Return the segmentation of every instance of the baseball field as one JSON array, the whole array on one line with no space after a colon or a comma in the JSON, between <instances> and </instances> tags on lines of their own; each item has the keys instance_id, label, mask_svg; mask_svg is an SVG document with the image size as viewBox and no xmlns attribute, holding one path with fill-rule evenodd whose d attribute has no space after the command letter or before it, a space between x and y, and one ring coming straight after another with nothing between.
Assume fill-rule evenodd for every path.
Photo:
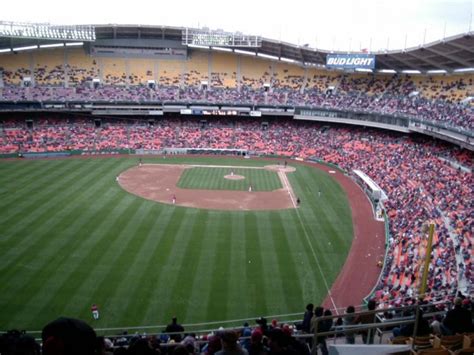
<instances>
[{"instance_id":1,"label":"baseball field","mask_svg":"<svg viewBox=\"0 0 474 355\"><path fill-rule=\"evenodd\" d=\"M353 228L348 200L343 189L329 174L313 167L290 163L296 170L284 174L264 168L270 162L250 159L187 157L165 158L143 158L143 166L139 166L137 157L0 161L0 310L0 331L13 328L39 330L48 322L62 315L84 319L99 328L163 325L176 315L182 324L230 320L251 319L261 316L288 315L303 311L307 302L321 303L346 260L352 240ZM263 200L279 192L287 200L288 208L269 205L254 210L241 201ZM231 193L236 203L234 211L218 207L226 200L220 194ZM200 201L186 202L191 198L199 199L202 191L217 204L198 208ZM101 319L92 321L90 307L94 303L100 307ZM172 175L176 178L164 190L164 179ZM180 168L169 174L163 170L166 166ZM140 188L143 195L133 193L133 186ZM302 201L295 205L295 197ZM172 194L177 198L173 205Z\"/></svg>"}]
</instances>

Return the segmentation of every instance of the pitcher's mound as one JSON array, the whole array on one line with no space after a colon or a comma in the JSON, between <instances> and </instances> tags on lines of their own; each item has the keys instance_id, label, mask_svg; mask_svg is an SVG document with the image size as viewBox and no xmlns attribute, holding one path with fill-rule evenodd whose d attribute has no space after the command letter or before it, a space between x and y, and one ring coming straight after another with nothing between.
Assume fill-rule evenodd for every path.
<instances>
[{"instance_id":1,"label":"pitcher's mound","mask_svg":"<svg viewBox=\"0 0 474 355\"><path fill-rule=\"evenodd\" d=\"M241 180L245 179L245 176L239 175L235 175L237 174L232 175L228 174L230 175L225 175L224 177L225 179L234 180Z\"/></svg>"}]
</instances>

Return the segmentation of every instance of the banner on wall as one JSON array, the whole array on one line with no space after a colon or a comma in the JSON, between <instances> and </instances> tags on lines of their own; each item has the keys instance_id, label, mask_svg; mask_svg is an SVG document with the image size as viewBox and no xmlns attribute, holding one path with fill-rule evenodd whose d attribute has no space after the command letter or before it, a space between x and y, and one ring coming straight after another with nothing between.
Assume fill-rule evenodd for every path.
<instances>
[{"instance_id":1,"label":"banner on wall","mask_svg":"<svg viewBox=\"0 0 474 355\"><path fill-rule=\"evenodd\" d=\"M326 68L351 69L375 69L375 55L361 54L351 54L347 55L339 54L328 54L326 58Z\"/></svg>"}]
</instances>

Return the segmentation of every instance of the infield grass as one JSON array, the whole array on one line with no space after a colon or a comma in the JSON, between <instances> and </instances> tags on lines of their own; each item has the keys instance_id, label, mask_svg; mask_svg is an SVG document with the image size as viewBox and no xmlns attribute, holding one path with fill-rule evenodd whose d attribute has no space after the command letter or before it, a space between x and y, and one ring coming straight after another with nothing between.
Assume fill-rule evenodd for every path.
<instances>
[{"instance_id":1,"label":"infield grass","mask_svg":"<svg viewBox=\"0 0 474 355\"><path fill-rule=\"evenodd\" d=\"M176 314L181 323L198 323L249 318L251 323L257 317L303 312L307 302L321 303L327 292L315 258L320 262L326 281L331 285L343 264L352 240L351 214L346 196L340 186L325 173L311 167L296 165L297 171L287 175L297 195L302 197L301 208L276 211L213 211L160 204L126 193L115 181L115 177L124 170L137 164L137 158L115 158L84 158L80 159L0 161L0 310L0 330L16 329L39 330L48 322L60 316L69 316L84 319L96 328L164 325ZM250 159L200 158L144 158L145 163L208 164L263 166L269 162ZM91 303L98 303L102 319L93 322L90 312ZM300 318L300 314L286 317L278 316L279 320ZM203 326L203 328L219 327L220 323Z\"/></svg>"},{"instance_id":2,"label":"infield grass","mask_svg":"<svg viewBox=\"0 0 474 355\"><path fill-rule=\"evenodd\" d=\"M247 191L251 185L253 191L270 191L282 188L281 182L276 172L263 169L237 168L200 167L193 167L184 170L180 177L177 186L181 188L196 189L223 190L230 190ZM232 180L223 177L232 173L245 177L241 180Z\"/></svg>"}]
</instances>

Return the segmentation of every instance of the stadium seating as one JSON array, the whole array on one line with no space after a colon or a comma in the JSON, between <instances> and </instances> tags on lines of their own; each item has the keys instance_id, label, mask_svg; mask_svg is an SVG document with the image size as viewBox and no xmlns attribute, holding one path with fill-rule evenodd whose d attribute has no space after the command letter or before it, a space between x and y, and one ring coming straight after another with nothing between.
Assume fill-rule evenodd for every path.
<instances>
[{"instance_id":1,"label":"stadium seating","mask_svg":"<svg viewBox=\"0 0 474 355\"><path fill-rule=\"evenodd\" d=\"M159 60L158 67L158 71L159 85L163 86L172 87L179 87L182 83L184 69L183 67L185 62L176 60L177 61L169 60Z\"/></svg>"},{"instance_id":2,"label":"stadium seating","mask_svg":"<svg viewBox=\"0 0 474 355\"><path fill-rule=\"evenodd\" d=\"M376 289L375 295L378 301L386 305L396 305L413 296L413 291L418 288L425 243L422 228L425 221L432 220L436 226L432 266L429 276L429 299L435 301L452 297L460 281L464 287L472 287L473 264L472 207L472 197L474 193L474 181L472 174L457 170L438 158L442 157L461 162L472 169L474 160L470 152L462 151L426 140L372 130L323 126L309 122L297 122L285 119L272 120L266 130L262 130L260 121L247 119L210 119L204 128L194 119L171 117L161 120L151 127L144 121L126 121L103 118L101 128L96 128L92 119L73 117L66 120L58 115L35 120L33 128L27 128L25 122L14 118L5 120L0 131L0 153L77 150L144 149L161 149L165 147L224 148L246 149L257 154L277 154L282 156L306 158L316 157L338 165L347 171L358 169L365 171L382 187L389 197L385 205L390 222L390 238L388 242L388 252L383 275Z\"/></svg>"},{"instance_id":3,"label":"stadium seating","mask_svg":"<svg viewBox=\"0 0 474 355\"><path fill-rule=\"evenodd\" d=\"M60 86L64 85L65 78L64 67L64 53L60 50L42 50L33 53L33 60L35 64L34 77L35 84L41 86Z\"/></svg>"},{"instance_id":4,"label":"stadium seating","mask_svg":"<svg viewBox=\"0 0 474 355\"><path fill-rule=\"evenodd\" d=\"M191 55L188 61L186 61L184 65L186 66L184 71L183 78L184 85L189 86L195 87L199 87L203 81L208 82L209 80L209 55L207 52L203 52L195 51Z\"/></svg>"},{"instance_id":5,"label":"stadium seating","mask_svg":"<svg viewBox=\"0 0 474 355\"><path fill-rule=\"evenodd\" d=\"M122 58L116 58L99 57L97 60L100 72L101 78L105 85L116 85L120 86L128 84L127 72L126 67L125 60Z\"/></svg>"},{"instance_id":6,"label":"stadium seating","mask_svg":"<svg viewBox=\"0 0 474 355\"><path fill-rule=\"evenodd\" d=\"M179 100L215 103L261 104L310 106L391 114L403 114L470 130L474 129L474 102L462 104L464 100L474 95L474 74L429 76L425 75L387 74L350 74L313 68L303 68L289 63L270 61L264 58L218 52L192 51L186 60L91 57L78 48L59 49L46 49L35 52L22 52L10 55L2 55L0 66L4 88L0 90L0 100L57 100L88 100L172 101ZM148 93L142 90L149 80L155 80L159 87ZM89 90L93 79L101 79L102 85L93 92ZM27 77L32 78L32 88L22 88L22 80ZM207 81L210 90L204 94L200 90L202 81ZM75 87L79 90L59 90L65 86ZM264 85L269 85L268 92L264 92Z\"/></svg>"},{"instance_id":7,"label":"stadium seating","mask_svg":"<svg viewBox=\"0 0 474 355\"><path fill-rule=\"evenodd\" d=\"M66 69L68 81L68 85L73 86L77 86L80 84L86 84L87 81L90 81L95 78L99 78L99 69L96 60L91 57L85 55L81 49L66 49Z\"/></svg>"},{"instance_id":8,"label":"stadium seating","mask_svg":"<svg viewBox=\"0 0 474 355\"><path fill-rule=\"evenodd\" d=\"M240 59L241 74L242 76L241 81L242 85L249 88L258 89L262 88L264 84L270 84L272 75L272 68L270 63L268 60L246 56L242 56Z\"/></svg>"},{"instance_id":9,"label":"stadium seating","mask_svg":"<svg viewBox=\"0 0 474 355\"><path fill-rule=\"evenodd\" d=\"M103 328L94 330L91 326L82 320L61 317L45 325L41 333L41 343L24 331L12 330L0 333L0 351L5 355L21 354L42 354L71 353L90 354L94 353L107 354L196 354L213 354L220 350L230 336L232 347L246 349L249 353L309 355L318 354L317 343L326 347L330 346L330 351L358 354L363 353L394 353L431 354L472 354L473 348L462 343L463 334L439 338L432 335L413 337L399 337L391 339L383 339L385 329L400 321L404 321L408 319L396 313L388 325L382 320L378 324L377 344L363 343L363 338L356 330L351 344L344 344L347 340L344 331L346 326L342 321L345 315L335 315L318 319L318 314L311 312L303 317L308 318L312 324L320 324L321 328L311 325L316 330L306 331L302 329L299 321L280 321L274 318L270 324L264 316L254 322L246 322L240 327L201 330L195 328L196 324L182 325L175 323L165 326L147 327L147 333L136 332L132 335L125 329L117 333L117 328ZM350 326L361 330L369 324L358 323ZM423 308L428 311L435 310L435 305L424 304ZM396 309L404 314L414 311L414 308ZM322 337L319 329L331 333ZM357 319L365 312L354 313ZM98 337L97 332L106 335ZM64 349L63 353L55 349ZM273 343L278 340L278 347Z\"/></svg>"},{"instance_id":10,"label":"stadium seating","mask_svg":"<svg viewBox=\"0 0 474 355\"><path fill-rule=\"evenodd\" d=\"M223 53L213 52L212 55L212 64L211 83L211 87L233 88L237 88L237 71L238 63L237 65L238 57L227 53Z\"/></svg>"}]
</instances>

